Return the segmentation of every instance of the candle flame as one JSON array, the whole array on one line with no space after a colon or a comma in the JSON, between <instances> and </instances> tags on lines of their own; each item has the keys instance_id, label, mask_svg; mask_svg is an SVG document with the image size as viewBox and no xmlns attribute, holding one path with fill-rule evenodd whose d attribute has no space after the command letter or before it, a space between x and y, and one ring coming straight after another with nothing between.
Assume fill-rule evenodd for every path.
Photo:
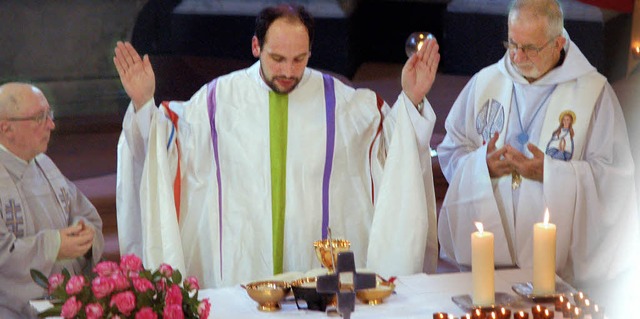
<instances>
[{"instance_id":1,"label":"candle flame","mask_svg":"<svg viewBox=\"0 0 640 319\"><path fill-rule=\"evenodd\" d=\"M476 227L480 233L481 235L483 232L483 224L480 222L474 222Z\"/></svg>"},{"instance_id":2,"label":"candle flame","mask_svg":"<svg viewBox=\"0 0 640 319\"><path fill-rule=\"evenodd\" d=\"M545 209L544 220L544 224L547 225L549 224L549 212L548 208Z\"/></svg>"},{"instance_id":3,"label":"candle flame","mask_svg":"<svg viewBox=\"0 0 640 319\"><path fill-rule=\"evenodd\" d=\"M597 304L594 305L594 310L596 313L599 312L599 308Z\"/></svg>"}]
</instances>

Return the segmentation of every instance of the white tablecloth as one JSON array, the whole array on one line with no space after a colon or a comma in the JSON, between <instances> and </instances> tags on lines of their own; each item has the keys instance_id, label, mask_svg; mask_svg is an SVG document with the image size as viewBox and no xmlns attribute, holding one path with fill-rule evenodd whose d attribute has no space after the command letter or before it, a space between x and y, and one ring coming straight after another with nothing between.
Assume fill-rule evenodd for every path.
<instances>
[{"instance_id":1,"label":"white tablecloth","mask_svg":"<svg viewBox=\"0 0 640 319\"><path fill-rule=\"evenodd\" d=\"M355 319L360 318L430 318L434 312L446 312L459 317L466 313L451 300L452 296L471 294L472 290L472 276L470 272L428 275L424 274L418 274L407 276L400 276L396 281L396 293L387 298L384 303L376 306L365 305L357 302L355 310L351 317ZM264 319L300 317L309 318L327 318L326 312L298 310L293 300L284 302L280 311L268 313L257 310L257 303L250 298L242 287L238 286L215 289L202 289L199 294L200 299L208 298L212 304L210 319L240 318L247 319L253 318ZM531 269L496 270L495 277L495 286L496 292L503 292L514 296L516 302L508 307L512 311L525 310L529 312L533 304L522 298L518 298L511 288L513 284L531 281L532 275ZM47 302L31 302L40 311L47 308ZM561 313L557 313L555 318L562 318ZM548 308L553 309L553 304L546 304Z\"/></svg>"},{"instance_id":2,"label":"white tablecloth","mask_svg":"<svg viewBox=\"0 0 640 319\"><path fill-rule=\"evenodd\" d=\"M452 301L451 296L471 294L472 290L472 277L470 272L428 275L420 274L399 277L396 281L396 294L391 295L384 303L376 306L365 305L357 302L355 311L350 318L430 318L434 312L444 312L452 314L458 317L466 313ZM227 288L203 290L199 293L201 298L209 298L212 304L212 318L220 319L233 318L287 318L299 316L306 318L327 318L325 312L298 310L294 301L288 301L282 304L282 308L279 312L267 313L257 310L257 303L253 301L241 286ZM520 309L530 311L532 304L516 295L511 288L513 284L531 281L532 275L531 269L496 270L495 277L495 286L496 292L510 293L518 302L508 308L513 310ZM553 310L553 305L548 303L547 307ZM559 312L556 317L563 318Z\"/></svg>"}]
</instances>

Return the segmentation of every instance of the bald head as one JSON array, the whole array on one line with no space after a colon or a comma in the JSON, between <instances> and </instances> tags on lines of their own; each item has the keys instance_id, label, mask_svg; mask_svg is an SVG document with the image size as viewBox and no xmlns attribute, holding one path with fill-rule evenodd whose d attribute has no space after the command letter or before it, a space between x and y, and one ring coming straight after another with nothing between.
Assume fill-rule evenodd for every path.
<instances>
[{"instance_id":1,"label":"bald head","mask_svg":"<svg viewBox=\"0 0 640 319\"><path fill-rule=\"evenodd\" d=\"M0 143L8 150L16 156L26 161L30 161L39 154L45 152L50 138L50 133L55 127L50 106L47 100L39 89L32 85L24 83L8 83L0 86Z\"/></svg>"},{"instance_id":2,"label":"bald head","mask_svg":"<svg viewBox=\"0 0 640 319\"><path fill-rule=\"evenodd\" d=\"M30 100L40 100L45 99L43 93L36 87L27 83L11 82L12 83L7 83L0 86L0 118L13 117L20 113Z\"/></svg>"},{"instance_id":3,"label":"bald head","mask_svg":"<svg viewBox=\"0 0 640 319\"><path fill-rule=\"evenodd\" d=\"M561 35L564 27L563 22L563 12L560 3L556 0L514 0L511 4L508 20L510 25L518 21L534 21L538 19L545 19L548 26L546 31L549 38Z\"/></svg>"}]
</instances>

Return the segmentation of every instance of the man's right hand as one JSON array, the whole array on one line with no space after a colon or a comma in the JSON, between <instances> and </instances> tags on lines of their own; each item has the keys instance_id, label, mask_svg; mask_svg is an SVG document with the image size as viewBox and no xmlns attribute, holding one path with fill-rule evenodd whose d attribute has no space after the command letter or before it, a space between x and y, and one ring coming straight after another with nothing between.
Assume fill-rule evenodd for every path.
<instances>
[{"instance_id":1,"label":"man's right hand","mask_svg":"<svg viewBox=\"0 0 640 319\"><path fill-rule=\"evenodd\" d=\"M60 236L60 246L57 258L58 260L65 259L74 259L85 255L92 246L95 232L89 226L85 226L83 222L82 223L59 230Z\"/></svg>"},{"instance_id":2,"label":"man's right hand","mask_svg":"<svg viewBox=\"0 0 640 319\"><path fill-rule=\"evenodd\" d=\"M133 102L136 111L140 109L143 105L153 97L155 90L155 77L148 55L144 55L143 59L129 42L124 42L118 41L115 50L115 56L113 60L120 78L122 84L126 92Z\"/></svg>"},{"instance_id":3,"label":"man's right hand","mask_svg":"<svg viewBox=\"0 0 640 319\"><path fill-rule=\"evenodd\" d=\"M488 143L487 148L487 155L486 159L487 165L489 172L490 177L494 178L509 174L514 170L509 163L504 159L504 155L506 152L506 146L496 150L496 143L498 139L499 135L496 131L493 136Z\"/></svg>"}]
</instances>

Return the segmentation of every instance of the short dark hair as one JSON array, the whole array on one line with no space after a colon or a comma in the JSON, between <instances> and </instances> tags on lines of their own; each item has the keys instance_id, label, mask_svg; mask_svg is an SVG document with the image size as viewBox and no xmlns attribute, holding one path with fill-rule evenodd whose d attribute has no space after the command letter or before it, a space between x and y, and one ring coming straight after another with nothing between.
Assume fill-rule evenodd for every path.
<instances>
[{"instance_id":1,"label":"short dark hair","mask_svg":"<svg viewBox=\"0 0 640 319\"><path fill-rule=\"evenodd\" d=\"M309 49L311 49L314 36L314 23L313 18L309 12L301 5L289 4L279 4L281 5L267 7L260 11L256 19L255 34L258 40L260 48L263 47L267 31L274 21L280 18L285 18L299 21L306 27L309 38Z\"/></svg>"}]
</instances>

